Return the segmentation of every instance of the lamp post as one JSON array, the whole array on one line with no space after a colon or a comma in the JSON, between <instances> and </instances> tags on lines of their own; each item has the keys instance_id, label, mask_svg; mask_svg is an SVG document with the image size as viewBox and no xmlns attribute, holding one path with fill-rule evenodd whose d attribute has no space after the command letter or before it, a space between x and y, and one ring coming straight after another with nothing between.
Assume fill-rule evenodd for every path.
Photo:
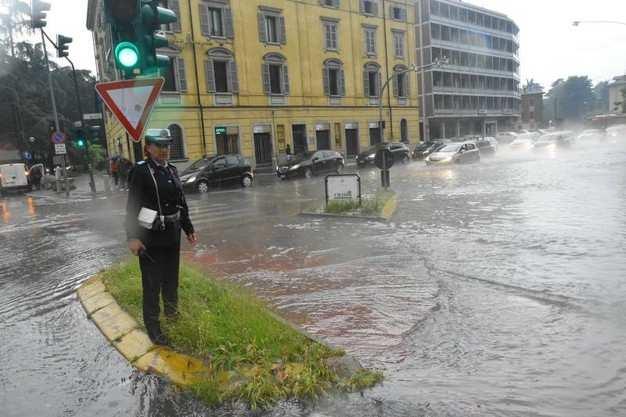
<instances>
[{"instance_id":1,"label":"lamp post","mask_svg":"<svg viewBox=\"0 0 626 417\"><path fill-rule=\"evenodd\" d=\"M398 75L404 74L412 72L418 72L423 70L429 67L440 67L449 63L448 57L444 57L440 59L436 58L433 63L424 66L418 67L414 65L411 66L407 69L400 71L393 71L392 74L380 88L378 97L379 99L379 129L381 137L381 141L384 141L383 114L383 102L382 100L383 94L391 81ZM422 93L423 96L423 90Z\"/></svg>"},{"instance_id":2,"label":"lamp post","mask_svg":"<svg viewBox=\"0 0 626 417\"><path fill-rule=\"evenodd\" d=\"M617 21L603 20L582 20L578 21L573 21L572 24L574 27L578 27L582 24L613 24L622 25L626 26L626 22Z\"/></svg>"}]
</instances>

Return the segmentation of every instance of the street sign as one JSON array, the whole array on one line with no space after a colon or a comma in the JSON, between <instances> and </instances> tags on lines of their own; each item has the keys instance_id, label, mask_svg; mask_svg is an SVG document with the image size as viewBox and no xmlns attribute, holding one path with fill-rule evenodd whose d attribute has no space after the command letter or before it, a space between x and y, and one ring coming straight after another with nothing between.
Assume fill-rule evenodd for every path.
<instances>
[{"instance_id":1,"label":"street sign","mask_svg":"<svg viewBox=\"0 0 626 417\"><path fill-rule=\"evenodd\" d=\"M52 133L51 137L51 141L55 144L60 144L64 143L66 139L66 135L62 132L56 131Z\"/></svg>"},{"instance_id":2,"label":"street sign","mask_svg":"<svg viewBox=\"0 0 626 417\"><path fill-rule=\"evenodd\" d=\"M357 200L361 203L361 183L359 175L353 174L348 174L344 175L328 175L325 180L326 190L326 204L330 201L350 201Z\"/></svg>"},{"instance_id":3,"label":"street sign","mask_svg":"<svg viewBox=\"0 0 626 417\"><path fill-rule=\"evenodd\" d=\"M26 151L24 151L23 154L24 159L28 161L32 160L32 156L30 152Z\"/></svg>"},{"instance_id":4,"label":"street sign","mask_svg":"<svg viewBox=\"0 0 626 417\"><path fill-rule=\"evenodd\" d=\"M391 168L394 164L393 156L391 152L388 148L384 148L377 151L375 157L375 164L379 169L384 170Z\"/></svg>"},{"instance_id":5,"label":"street sign","mask_svg":"<svg viewBox=\"0 0 626 417\"><path fill-rule=\"evenodd\" d=\"M55 144L55 154L58 155L63 155L67 154L66 145L63 143L59 144Z\"/></svg>"},{"instance_id":6,"label":"street sign","mask_svg":"<svg viewBox=\"0 0 626 417\"><path fill-rule=\"evenodd\" d=\"M83 114L83 119L86 120L101 120L102 118L102 114L100 113L86 113L88 114Z\"/></svg>"},{"instance_id":7,"label":"street sign","mask_svg":"<svg viewBox=\"0 0 626 417\"><path fill-rule=\"evenodd\" d=\"M140 142L142 133L146 125L151 112L164 84L164 78L158 78L154 79L141 79L110 82L96 84L96 90L106 105L124 127L135 142Z\"/></svg>"}]
</instances>

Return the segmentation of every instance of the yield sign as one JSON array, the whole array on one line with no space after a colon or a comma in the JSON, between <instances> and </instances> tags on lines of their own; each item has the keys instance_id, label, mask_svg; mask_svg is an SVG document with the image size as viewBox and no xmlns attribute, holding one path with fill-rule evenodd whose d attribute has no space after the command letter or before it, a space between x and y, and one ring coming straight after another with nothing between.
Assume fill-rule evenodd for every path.
<instances>
[{"instance_id":1,"label":"yield sign","mask_svg":"<svg viewBox=\"0 0 626 417\"><path fill-rule=\"evenodd\" d=\"M151 112L164 84L164 78L157 78L155 79L142 79L118 81L96 84L95 88L102 99L109 109L116 117L136 143L141 141L141 136Z\"/></svg>"}]
</instances>

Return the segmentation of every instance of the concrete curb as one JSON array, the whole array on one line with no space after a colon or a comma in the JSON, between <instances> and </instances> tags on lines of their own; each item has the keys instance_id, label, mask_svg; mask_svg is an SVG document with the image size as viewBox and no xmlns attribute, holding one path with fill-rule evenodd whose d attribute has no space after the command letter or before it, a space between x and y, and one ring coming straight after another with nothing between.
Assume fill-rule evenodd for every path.
<instances>
[{"instance_id":1,"label":"concrete curb","mask_svg":"<svg viewBox=\"0 0 626 417\"><path fill-rule=\"evenodd\" d=\"M397 194L394 193L385 203L381 212L380 216L369 216L355 215L332 213L328 213L309 211L305 211L300 213L301 216L320 218L338 218L345 219L364 220L371 221L388 222L393 216L397 210L398 202Z\"/></svg>"},{"instance_id":2,"label":"concrete curb","mask_svg":"<svg viewBox=\"0 0 626 417\"><path fill-rule=\"evenodd\" d=\"M180 354L166 347L157 346L152 343L147 335L130 315L122 310L115 300L107 291L101 279L96 276L82 284L77 291L78 298L89 317L95 324L108 341L134 366L143 372L156 374L164 377L181 386L186 386L199 381L210 373L204 362L186 355Z\"/></svg>"},{"instance_id":3,"label":"concrete curb","mask_svg":"<svg viewBox=\"0 0 626 417\"><path fill-rule=\"evenodd\" d=\"M141 371L148 373L153 373L166 378L180 386L187 386L206 378L210 375L208 364L198 359L178 353L167 347L158 346L153 344L137 322L117 304L116 300L106 290L105 286L100 277L96 276L84 282L77 290L77 296L88 316L109 342L135 367ZM344 376L350 376L364 369L355 357L345 354L336 358L330 364L335 371ZM340 349L320 339L281 317L273 311L268 309L270 315L279 321L310 340L335 350Z\"/></svg>"}]
</instances>

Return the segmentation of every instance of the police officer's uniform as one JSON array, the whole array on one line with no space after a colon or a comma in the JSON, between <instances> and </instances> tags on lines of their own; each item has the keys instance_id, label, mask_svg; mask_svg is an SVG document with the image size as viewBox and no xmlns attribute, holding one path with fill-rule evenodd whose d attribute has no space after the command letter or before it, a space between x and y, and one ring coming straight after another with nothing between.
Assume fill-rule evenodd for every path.
<instances>
[{"instance_id":1,"label":"police officer's uniform","mask_svg":"<svg viewBox=\"0 0 626 417\"><path fill-rule=\"evenodd\" d=\"M159 325L160 303L160 294L163 298L165 316L176 317L178 298L177 294L179 270L181 228L188 235L194 233L182 187L176 168L169 164L163 166L150 159L136 163L129 177L129 192L126 216L126 231L128 240L139 239L146 248L146 252L140 254L139 259L142 276L143 296L143 319L150 338L154 343L167 344ZM159 212L159 219L151 231L139 224L138 215L143 207ZM154 137L146 136L146 142L170 142L171 138ZM156 191L158 186L158 196Z\"/></svg>"}]
</instances>

